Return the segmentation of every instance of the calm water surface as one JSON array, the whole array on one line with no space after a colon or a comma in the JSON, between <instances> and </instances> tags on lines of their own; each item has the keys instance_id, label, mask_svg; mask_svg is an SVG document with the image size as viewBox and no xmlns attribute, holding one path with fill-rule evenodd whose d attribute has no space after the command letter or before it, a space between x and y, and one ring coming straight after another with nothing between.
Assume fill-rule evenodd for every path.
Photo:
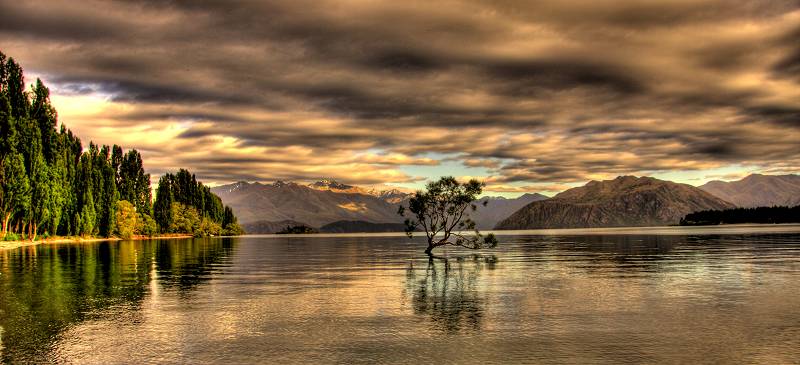
<instances>
[{"instance_id":1,"label":"calm water surface","mask_svg":"<svg viewBox=\"0 0 800 365\"><path fill-rule=\"evenodd\" d=\"M800 226L626 229L516 232L500 237L501 246L491 251L441 250L447 260L429 260L422 253L422 242L391 235L301 236L274 236L216 239L109 242L74 245L44 245L0 252L0 355L3 362L130 363L711 363L800 363Z\"/></svg>"}]
</instances>

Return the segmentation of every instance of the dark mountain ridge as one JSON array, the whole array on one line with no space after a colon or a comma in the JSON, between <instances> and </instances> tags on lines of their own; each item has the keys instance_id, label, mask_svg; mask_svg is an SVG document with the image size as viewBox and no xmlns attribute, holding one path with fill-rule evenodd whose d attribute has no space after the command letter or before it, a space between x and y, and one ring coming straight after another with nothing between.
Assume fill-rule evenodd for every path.
<instances>
[{"instance_id":1,"label":"dark mountain ridge","mask_svg":"<svg viewBox=\"0 0 800 365\"><path fill-rule=\"evenodd\" d=\"M693 186L655 179L650 177L620 176L613 180L599 181L592 181L583 186L567 190L549 199L530 203L499 223L495 228L500 229L576 228L633 226L652 226L678 224L682 217L695 211L732 208L733 204L729 203Z\"/></svg>"}]
</instances>

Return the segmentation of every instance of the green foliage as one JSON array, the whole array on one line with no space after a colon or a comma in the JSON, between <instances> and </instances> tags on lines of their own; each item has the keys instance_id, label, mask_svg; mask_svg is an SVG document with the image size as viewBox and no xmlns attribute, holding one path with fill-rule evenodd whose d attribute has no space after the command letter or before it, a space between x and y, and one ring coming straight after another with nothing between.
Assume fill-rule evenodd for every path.
<instances>
[{"instance_id":1,"label":"green foliage","mask_svg":"<svg viewBox=\"0 0 800 365\"><path fill-rule=\"evenodd\" d=\"M406 228L406 233L409 237L413 237L413 232L420 228L425 231L428 242L427 254L431 254L432 249L439 246L452 245L475 249L496 247L497 241L493 234L483 236L475 227L475 223L470 218L469 213L479 208L473 203L481 193L484 184L474 179L462 184L452 177L442 177L439 181L427 183L426 191L418 191L410 198L407 209L411 214L411 218L405 220ZM405 216L406 208L401 206L398 212L401 216ZM465 236L462 231L472 230L474 234Z\"/></svg>"},{"instance_id":2,"label":"green foliage","mask_svg":"<svg viewBox=\"0 0 800 365\"><path fill-rule=\"evenodd\" d=\"M191 206L185 205L177 202L172 204L171 209L171 223L168 228L168 232L173 233L182 233L193 234L199 231L200 228L201 218L196 209Z\"/></svg>"},{"instance_id":3,"label":"green foliage","mask_svg":"<svg viewBox=\"0 0 800 365\"><path fill-rule=\"evenodd\" d=\"M235 216L209 188L197 182L194 176L185 170L162 177L158 197L153 207L149 173L145 173L141 154L135 150L125 151L119 146L101 146L90 143L85 152L79 138L63 125L59 126L57 113L50 100L50 91L39 79L26 91L22 67L0 51L0 219L2 223L2 235L12 231L22 237L33 240L39 234L70 236L76 235L105 236L119 234L130 235L130 226L118 227L118 200L128 201L135 209L134 234L155 235L158 230L169 231L173 223L172 204L176 202L195 209L198 216L195 226L199 227L204 217L209 220L202 232L222 233L221 227L238 227ZM131 212L127 211L121 215L127 219ZM183 221L181 229L188 223Z\"/></svg>"},{"instance_id":4,"label":"green foliage","mask_svg":"<svg viewBox=\"0 0 800 365\"><path fill-rule=\"evenodd\" d=\"M220 224L213 221L207 217L203 217L200 224L198 231L193 233L196 236L218 236L222 233L222 228Z\"/></svg>"},{"instance_id":5,"label":"green foliage","mask_svg":"<svg viewBox=\"0 0 800 365\"><path fill-rule=\"evenodd\" d=\"M243 232L230 208L223 205L221 199L211 192L210 188L197 181L195 176L186 170L182 169L175 174L166 174L161 177L156 192L156 199L153 205L154 217L162 232L179 233L191 233L198 236L219 235L223 232L222 227L228 227L230 232ZM196 225L188 225L185 215L175 214L176 203L184 211L191 207L198 217ZM174 220L179 218L184 219L178 223Z\"/></svg>"},{"instance_id":6,"label":"green foliage","mask_svg":"<svg viewBox=\"0 0 800 365\"><path fill-rule=\"evenodd\" d=\"M90 190L85 190L83 197L83 203L81 212L78 216L77 226L77 233L84 236L96 234L95 223L96 225L96 212L94 206L94 200Z\"/></svg>"},{"instance_id":7,"label":"green foliage","mask_svg":"<svg viewBox=\"0 0 800 365\"><path fill-rule=\"evenodd\" d=\"M2 234L5 235L8 231L8 224L16 217L24 215L30 205L30 188L24 166L24 161L20 154L13 153L5 156L2 161L2 169L0 169L0 179L2 179L2 191L0 191L0 213L2 213Z\"/></svg>"},{"instance_id":8,"label":"green foliage","mask_svg":"<svg viewBox=\"0 0 800 365\"><path fill-rule=\"evenodd\" d=\"M137 233L144 236L148 236L152 237L158 234L158 227L155 221L152 216L148 214L140 213L138 222L139 224L137 228Z\"/></svg>"},{"instance_id":9,"label":"green foliage","mask_svg":"<svg viewBox=\"0 0 800 365\"><path fill-rule=\"evenodd\" d=\"M244 235L245 233L244 229L237 223L230 223L226 225L225 225L223 231L222 229L221 235L226 236L233 236Z\"/></svg>"},{"instance_id":10,"label":"green foliage","mask_svg":"<svg viewBox=\"0 0 800 365\"><path fill-rule=\"evenodd\" d=\"M28 212L28 222L33 225L35 231L40 223L47 221L50 217L52 206L51 202L54 197L52 193L53 187L50 179L48 166L45 164L43 156L40 153L35 156L30 173L32 193L31 199L32 203Z\"/></svg>"},{"instance_id":11,"label":"green foliage","mask_svg":"<svg viewBox=\"0 0 800 365\"><path fill-rule=\"evenodd\" d=\"M160 232L168 232L168 228L172 225L172 205L174 201L172 190L172 181L171 176L168 174L161 177L156 192L156 199L153 206L154 218L159 228Z\"/></svg>"},{"instance_id":12,"label":"green foliage","mask_svg":"<svg viewBox=\"0 0 800 365\"><path fill-rule=\"evenodd\" d=\"M119 237L125 239L129 239L136 233L137 227L140 227L139 219L139 215L136 211L136 206L125 200L117 201L117 207L115 215L115 228L114 233Z\"/></svg>"},{"instance_id":13,"label":"green foliage","mask_svg":"<svg viewBox=\"0 0 800 365\"><path fill-rule=\"evenodd\" d=\"M680 225L684 225L688 226L695 225L743 224L747 223L764 224L800 223L800 205L792 207L781 206L767 207L743 208L737 208L722 210L709 210L691 213L680 220Z\"/></svg>"},{"instance_id":14,"label":"green foliage","mask_svg":"<svg viewBox=\"0 0 800 365\"><path fill-rule=\"evenodd\" d=\"M131 150L123 155L121 147L114 145L111 161L112 167L116 172L116 182L120 195L120 199L129 201L135 206L137 211L150 214L151 210L151 198L150 175L145 173L141 156L137 150Z\"/></svg>"},{"instance_id":15,"label":"green foliage","mask_svg":"<svg viewBox=\"0 0 800 365\"><path fill-rule=\"evenodd\" d=\"M277 234L307 234L316 233L318 232L314 228L303 225L298 225L294 226L288 226L282 230L276 233Z\"/></svg>"}]
</instances>

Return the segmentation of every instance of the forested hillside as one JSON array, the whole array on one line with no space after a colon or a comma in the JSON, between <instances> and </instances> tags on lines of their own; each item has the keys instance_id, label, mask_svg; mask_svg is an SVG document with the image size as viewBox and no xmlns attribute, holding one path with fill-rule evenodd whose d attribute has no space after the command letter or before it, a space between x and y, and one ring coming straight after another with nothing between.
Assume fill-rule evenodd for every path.
<instances>
[{"instance_id":1,"label":"forested hillside","mask_svg":"<svg viewBox=\"0 0 800 365\"><path fill-rule=\"evenodd\" d=\"M124 237L162 233L190 233L195 235L218 234L237 234L241 232L230 209L222 206L221 201L184 169L174 176L169 174L161 178L172 183L163 191L170 192L155 201L159 204L168 204L167 209L158 210L161 220L154 220L149 173L145 173L141 156L137 150L124 151L120 146L98 146L93 143L84 151L81 140L62 124L58 125L57 112L50 102L49 90L38 78L30 91L26 90L22 67L0 52L0 184L0 216L2 220L1 239L36 239L37 235ZM166 210L170 213L168 219L163 215Z\"/></svg>"}]
</instances>

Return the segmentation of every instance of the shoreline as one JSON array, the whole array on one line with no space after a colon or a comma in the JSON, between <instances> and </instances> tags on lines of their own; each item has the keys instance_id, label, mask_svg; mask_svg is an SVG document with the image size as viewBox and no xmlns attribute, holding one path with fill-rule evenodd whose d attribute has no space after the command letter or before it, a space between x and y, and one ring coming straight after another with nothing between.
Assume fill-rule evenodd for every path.
<instances>
[{"instance_id":1,"label":"shoreline","mask_svg":"<svg viewBox=\"0 0 800 365\"><path fill-rule=\"evenodd\" d=\"M708 234L736 234L759 233L800 233L800 223L784 223L774 224L752 223L742 223L740 224L729 224L698 226L682 226L678 225L652 226L578 228L556 228L512 230L489 230L481 231L482 234L492 233L497 236L529 235L538 236L564 236L587 235L685 235ZM309 237L396 237L406 236L404 232L343 232L337 233L289 234L278 234L274 233L264 234L247 234L243 236L256 237L283 238L294 236Z\"/></svg>"},{"instance_id":2,"label":"shoreline","mask_svg":"<svg viewBox=\"0 0 800 365\"><path fill-rule=\"evenodd\" d=\"M103 237L54 237L36 241L0 241L0 250L9 250L22 247L34 246L42 244L77 243L85 243L109 241L125 241L130 240L135 241L157 239L176 239L195 238L191 235L161 235L157 236L136 236L126 239L115 237L101 238Z\"/></svg>"}]
</instances>

